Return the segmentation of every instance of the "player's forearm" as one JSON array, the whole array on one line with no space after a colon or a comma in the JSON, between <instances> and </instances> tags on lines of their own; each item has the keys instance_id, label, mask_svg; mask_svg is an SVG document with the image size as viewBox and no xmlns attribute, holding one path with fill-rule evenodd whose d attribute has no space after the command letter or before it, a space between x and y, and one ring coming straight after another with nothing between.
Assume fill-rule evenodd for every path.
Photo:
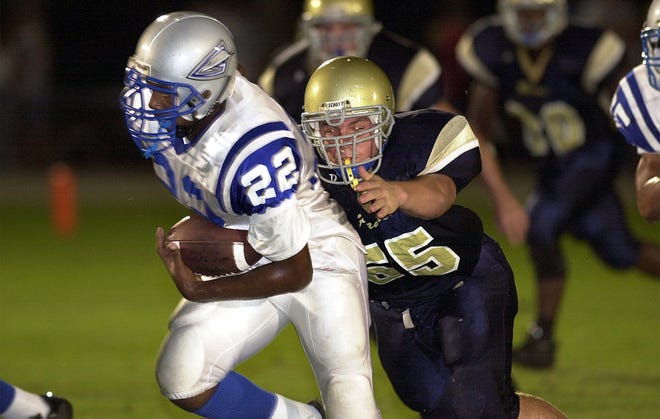
<instances>
[{"instance_id":1,"label":"player's forearm","mask_svg":"<svg viewBox=\"0 0 660 419\"><path fill-rule=\"evenodd\" d=\"M313 270L307 246L297 254L286 260L267 264L243 273L196 283L195 289L184 295L187 299L197 302L206 302L232 300L260 299L286 293L299 291L311 282Z\"/></svg>"},{"instance_id":2,"label":"player's forearm","mask_svg":"<svg viewBox=\"0 0 660 419\"><path fill-rule=\"evenodd\" d=\"M437 174L423 176L404 182L394 182L400 190L400 209L408 215L423 219L431 219L439 217L443 214L454 204L457 192L455 184L449 176Z\"/></svg>"},{"instance_id":3,"label":"player's forearm","mask_svg":"<svg viewBox=\"0 0 660 419\"><path fill-rule=\"evenodd\" d=\"M480 148L482 163L482 171L481 176L485 186L495 206L499 208L507 201L515 198L505 179L499 164L495 155L492 144L484 141L480 141Z\"/></svg>"},{"instance_id":4,"label":"player's forearm","mask_svg":"<svg viewBox=\"0 0 660 419\"><path fill-rule=\"evenodd\" d=\"M494 128L496 119L497 99L498 94L495 89L479 83L474 83L471 87L471 97L468 109L468 120L475 135L479 140L482 165L482 179L493 202L498 209L505 208L514 196L505 180L496 155L496 151L491 140L494 135Z\"/></svg>"}]
</instances>

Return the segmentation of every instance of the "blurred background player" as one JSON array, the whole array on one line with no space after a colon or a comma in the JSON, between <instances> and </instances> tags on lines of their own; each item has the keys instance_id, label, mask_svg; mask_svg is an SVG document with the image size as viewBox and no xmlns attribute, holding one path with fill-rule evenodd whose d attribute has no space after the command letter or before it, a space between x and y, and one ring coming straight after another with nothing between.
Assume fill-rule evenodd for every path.
<instances>
[{"instance_id":1,"label":"blurred background player","mask_svg":"<svg viewBox=\"0 0 660 419\"><path fill-rule=\"evenodd\" d=\"M302 115L303 130L319 155L318 173L331 195L344 209L367 249L370 307L380 360L396 392L405 404L425 418L514 418L540 412L539 417L565 417L556 408L540 399L515 393L511 381L511 349L513 324L517 309L517 295L512 271L498 244L484 233L480 218L468 209L454 204L457 195L481 170L479 144L464 117L436 110L422 110L395 114L395 96L388 78L376 64L359 57L338 57L324 63L312 74L305 93L305 111Z\"/></svg>"},{"instance_id":2,"label":"blurred background player","mask_svg":"<svg viewBox=\"0 0 660 419\"><path fill-rule=\"evenodd\" d=\"M553 331L567 276L567 266L560 245L561 234L568 233L588 242L596 254L609 266L619 269L635 267L656 277L660 274L660 252L657 246L635 240L626 223L621 204L613 186L621 153L620 140L607 111L625 49L622 40L611 31L570 24L566 0L498 0L498 16L487 17L475 22L462 37L457 46L457 58L463 67L475 80L471 88L467 116L482 144L483 179L494 203L498 227L512 244L527 243L537 278L537 306L536 323L529 328L527 341L513 352L513 361L529 367L544 368L553 366L556 346ZM506 131L506 137L515 137L520 129L524 146L533 163L536 176L534 192L525 210L507 185L492 146L495 134L494 119L501 113L506 114L517 128Z\"/></svg>"},{"instance_id":3,"label":"blurred background player","mask_svg":"<svg viewBox=\"0 0 660 419\"><path fill-rule=\"evenodd\" d=\"M73 411L71 403L65 399L53 396L50 392L42 395L35 394L22 389L0 379L0 417L7 419L25 419L29 418L58 419L69 419L73 417Z\"/></svg>"},{"instance_id":4,"label":"blurred background player","mask_svg":"<svg viewBox=\"0 0 660 419\"><path fill-rule=\"evenodd\" d=\"M162 394L182 409L210 418L321 418L323 406L298 402L260 388L233 368L263 349L290 323L294 325L316 378L329 418L379 418L373 392L369 336L366 274L361 242L340 208L322 188L314 172L314 151L295 124L276 102L238 72L238 58L231 32L219 21L198 12L176 12L158 17L141 35L134 54L128 60L121 101L129 134L143 154L151 159L156 174L180 204L223 227L246 229L250 245L269 262L241 274L203 279L184 265L176 243L165 244L163 229L157 228L157 251L183 298L174 312L158 358L156 375Z\"/></svg>"},{"instance_id":5,"label":"blurred background player","mask_svg":"<svg viewBox=\"0 0 660 419\"><path fill-rule=\"evenodd\" d=\"M629 143L636 147L640 156L637 168L635 182L637 197L637 205L641 215L649 222L660 221L660 0L654 0L650 6L641 33L643 63L635 67L621 80L613 98L610 109L617 127Z\"/></svg>"},{"instance_id":6,"label":"blurred background player","mask_svg":"<svg viewBox=\"0 0 660 419\"><path fill-rule=\"evenodd\" d=\"M384 29L380 22L375 21L372 0L305 0L300 21L300 37L295 42L281 50L273 59L259 78L259 85L272 97L276 99L295 120L299 122L303 106L305 88L310 75L321 63L333 57L349 55L367 58L382 67L391 81L397 96L397 111L436 107L450 108L448 102L443 100L442 69L435 56L426 48Z\"/></svg>"}]
</instances>

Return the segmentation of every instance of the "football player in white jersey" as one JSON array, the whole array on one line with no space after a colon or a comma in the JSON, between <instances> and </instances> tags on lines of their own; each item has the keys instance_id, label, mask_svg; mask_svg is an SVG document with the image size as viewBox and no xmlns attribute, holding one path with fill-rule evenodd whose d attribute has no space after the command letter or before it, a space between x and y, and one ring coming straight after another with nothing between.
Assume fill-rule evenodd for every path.
<instances>
[{"instance_id":1,"label":"football player in white jersey","mask_svg":"<svg viewBox=\"0 0 660 419\"><path fill-rule=\"evenodd\" d=\"M660 220L660 32L660 0L654 0L649 9L641 33L643 63L635 67L620 81L611 103L610 110L617 127L629 143L637 147L640 157L636 173L635 183L637 195L637 205L641 215L649 222Z\"/></svg>"},{"instance_id":2,"label":"football player in white jersey","mask_svg":"<svg viewBox=\"0 0 660 419\"><path fill-rule=\"evenodd\" d=\"M53 396L51 392L41 395L30 392L0 379L0 417L7 419L38 418L61 419L71 419L73 416L73 408L70 402L63 398Z\"/></svg>"},{"instance_id":3,"label":"football player in white jersey","mask_svg":"<svg viewBox=\"0 0 660 419\"><path fill-rule=\"evenodd\" d=\"M141 35L134 55L128 61L121 101L129 133L146 157L151 158L157 176L180 203L223 227L247 229L249 244L270 262L241 274L215 278L201 278L184 265L176 245L164 243L162 227L157 229L157 250L183 298L175 310L157 362L157 379L163 394L180 408L209 418L313 418L322 416L323 406L297 402L260 388L233 370L235 366L265 348L289 322L294 325L315 374L329 418L379 418L373 394L368 329L368 313L364 254L359 238L336 203L330 199L314 173L314 152L295 124L279 105L237 71L237 55L231 33L220 21L196 12L177 12L158 17Z\"/></svg>"}]
</instances>

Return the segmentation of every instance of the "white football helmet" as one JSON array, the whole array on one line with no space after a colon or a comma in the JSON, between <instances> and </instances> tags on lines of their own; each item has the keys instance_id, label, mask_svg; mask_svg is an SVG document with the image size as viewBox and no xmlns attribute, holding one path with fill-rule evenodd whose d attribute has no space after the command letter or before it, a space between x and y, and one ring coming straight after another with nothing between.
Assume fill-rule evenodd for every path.
<instances>
[{"instance_id":1,"label":"white football helmet","mask_svg":"<svg viewBox=\"0 0 660 419\"><path fill-rule=\"evenodd\" d=\"M175 138L182 138L182 134L177 135L177 118L193 121L201 119L208 114L216 103L221 103L232 94L238 62L236 50L231 32L219 21L202 13L182 11L160 16L145 29L137 44L135 54L129 58L125 72L124 86L120 99L129 133L136 144L147 158L172 146ZM172 107L166 109L152 109L149 104L153 91L172 96Z\"/></svg>"},{"instance_id":2,"label":"white football helmet","mask_svg":"<svg viewBox=\"0 0 660 419\"><path fill-rule=\"evenodd\" d=\"M304 35L310 42L309 52L310 62L310 68L314 69L326 60L339 56L354 56L365 57L377 26L374 21L373 5L371 0L305 0L301 17L301 24Z\"/></svg>"},{"instance_id":3,"label":"white football helmet","mask_svg":"<svg viewBox=\"0 0 660 419\"><path fill-rule=\"evenodd\" d=\"M641 33L642 55L643 61L648 70L649 82L655 89L660 90L660 83L658 79L660 76L660 0L654 0L650 6L648 11L646 20L642 29Z\"/></svg>"},{"instance_id":4,"label":"white football helmet","mask_svg":"<svg viewBox=\"0 0 660 419\"><path fill-rule=\"evenodd\" d=\"M566 0L498 0L498 11L507 35L513 42L529 48L538 48L563 31L568 24L568 10Z\"/></svg>"},{"instance_id":5,"label":"white football helmet","mask_svg":"<svg viewBox=\"0 0 660 419\"><path fill-rule=\"evenodd\" d=\"M321 179L329 183L355 186L359 180L358 167L362 166L371 172L376 173L380 167L384 146L394 124L394 94L390 81L381 68L369 60L359 57L337 57L323 63L311 76L306 88L304 99L304 112L301 118L303 131L311 142L320 158L317 167L317 173ZM371 121L370 127L345 134L340 133L338 129L347 118L366 117ZM354 161L357 154L357 144L372 142L373 155L361 161ZM348 158L341 157L347 153Z\"/></svg>"}]
</instances>

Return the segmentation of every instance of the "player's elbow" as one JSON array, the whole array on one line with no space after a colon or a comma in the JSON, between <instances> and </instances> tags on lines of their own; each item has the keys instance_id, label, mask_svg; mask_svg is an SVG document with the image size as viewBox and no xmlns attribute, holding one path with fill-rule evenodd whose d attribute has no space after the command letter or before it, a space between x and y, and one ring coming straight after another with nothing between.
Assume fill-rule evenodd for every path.
<instances>
[{"instance_id":1,"label":"player's elbow","mask_svg":"<svg viewBox=\"0 0 660 419\"><path fill-rule=\"evenodd\" d=\"M310 254L307 245L299 253L286 260L286 281L289 289L288 292L294 292L299 291L306 287L312 281L313 273L313 267Z\"/></svg>"}]
</instances>

